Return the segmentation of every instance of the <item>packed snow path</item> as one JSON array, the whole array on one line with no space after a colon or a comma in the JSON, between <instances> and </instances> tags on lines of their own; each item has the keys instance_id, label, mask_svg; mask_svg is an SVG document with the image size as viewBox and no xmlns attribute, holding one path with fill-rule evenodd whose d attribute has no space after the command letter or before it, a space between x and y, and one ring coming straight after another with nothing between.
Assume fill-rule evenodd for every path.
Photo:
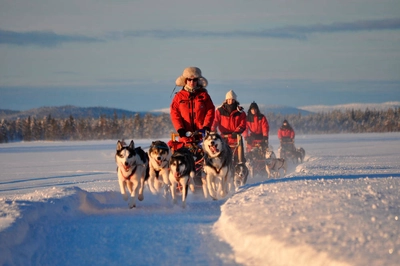
<instances>
[{"instance_id":1,"label":"packed snow path","mask_svg":"<svg viewBox=\"0 0 400 266\"><path fill-rule=\"evenodd\" d=\"M400 259L400 197L398 192L400 187L400 153L400 133L388 134L354 134L307 136L298 136L296 144L305 148L307 154L305 162L297 167L291 166L289 174L280 179L268 180L264 177L252 179L234 195L222 201L205 200L198 194L189 194L187 209L183 209L178 205L174 206L162 197L151 195L147 190L144 202L139 202L137 209L129 210L119 194L113 159L116 141L97 142L21 143L0 145L0 265L106 265L123 263L134 265L386 265L396 265ZM138 145L146 146L151 141L141 140ZM274 147L279 147L273 135L271 142Z\"/></svg>"}]
</instances>

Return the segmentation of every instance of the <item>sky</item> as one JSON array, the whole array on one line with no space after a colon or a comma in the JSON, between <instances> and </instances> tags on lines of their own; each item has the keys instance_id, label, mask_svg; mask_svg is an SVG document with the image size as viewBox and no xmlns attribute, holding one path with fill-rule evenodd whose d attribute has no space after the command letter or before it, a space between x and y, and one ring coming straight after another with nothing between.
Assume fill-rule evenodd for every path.
<instances>
[{"instance_id":1,"label":"sky","mask_svg":"<svg viewBox=\"0 0 400 266\"><path fill-rule=\"evenodd\" d=\"M146 186L143 199L135 209L130 209L120 195L115 169L115 157L116 141L54 142L19 142L0 145L0 242L0 265L217 265L231 265L362 266L398 265L400 258L400 170L399 159L400 133L373 133L366 134L299 135L296 139L296 146L305 148L306 154L305 161L300 165L289 164L287 174L278 179L268 179L266 173L248 179L248 183L224 199L214 201L204 198L201 189L188 193L186 208L182 208L180 198L175 206L170 198L152 194ZM135 140L136 146L148 147L150 140ZM273 150L277 153L278 139L273 136L270 141Z\"/></svg>"},{"instance_id":2,"label":"sky","mask_svg":"<svg viewBox=\"0 0 400 266\"><path fill-rule=\"evenodd\" d=\"M284 105L294 107L310 105L332 105L354 103L381 103L400 99L400 2L396 0L326 0L249 1L237 0L173 1L121 0L115 1L89 0L53 1L49 0L0 0L0 109L23 110L45 106L74 105L84 107L102 106L137 111L145 111L169 107L176 80L187 66L198 66L209 82L208 90L215 104L219 105L224 99L226 92L232 89L237 93L239 102L244 103L256 102L268 105Z\"/></svg>"}]
</instances>

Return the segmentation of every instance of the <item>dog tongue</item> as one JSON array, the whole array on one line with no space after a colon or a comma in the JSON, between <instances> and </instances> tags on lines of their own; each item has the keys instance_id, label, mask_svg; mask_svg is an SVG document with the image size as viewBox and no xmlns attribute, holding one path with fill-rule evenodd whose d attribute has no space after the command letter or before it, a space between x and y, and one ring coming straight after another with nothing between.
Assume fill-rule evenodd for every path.
<instances>
[{"instance_id":1,"label":"dog tongue","mask_svg":"<svg viewBox=\"0 0 400 266\"><path fill-rule=\"evenodd\" d=\"M211 151L214 153L216 153L220 151L215 147L217 146L210 146Z\"/></svg>"}]
</instances>

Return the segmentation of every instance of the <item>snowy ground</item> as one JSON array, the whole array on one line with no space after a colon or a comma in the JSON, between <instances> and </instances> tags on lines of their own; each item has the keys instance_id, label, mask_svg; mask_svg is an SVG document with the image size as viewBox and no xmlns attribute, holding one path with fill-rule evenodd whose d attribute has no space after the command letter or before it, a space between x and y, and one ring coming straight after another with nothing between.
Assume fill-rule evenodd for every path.
<instances>
[{"instance_id":1,"label":"snowy ground","mask_svg":"<svg viewBox=\"0 0 400 266\"><path fill-rule=\"evenodd\" d=\"M215 201L204 199L200 193L190 194L186 209L171 204L168 200L145 191L145 200L138 203L137 209L129 210L119 194L115 171L114 156L116 141L11 143L0 145L0 265L114 265L124 263L128 265L363 265L398 265L400 258L400 133L384 134L298 135L296 144L306 150L306 162L296 167L292 165L284 178L268 180L264 177L250 179L247 185L225 200ZM152 140L140 140L136 144L146 148ZM276 136L271 136L271 143L277 150L278 144Z\"/></svg>"}]
</instances>

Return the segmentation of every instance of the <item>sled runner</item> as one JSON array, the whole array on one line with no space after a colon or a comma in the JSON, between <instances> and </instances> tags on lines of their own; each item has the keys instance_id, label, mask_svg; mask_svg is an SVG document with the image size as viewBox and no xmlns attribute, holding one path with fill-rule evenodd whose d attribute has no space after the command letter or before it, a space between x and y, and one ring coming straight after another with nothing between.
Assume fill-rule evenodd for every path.
<instances>
[{"instance_id":1,"label":"sled runner","mask_svg":"<svg viewBox=\"0 0 400 266\"><path fill-rule=\"evenodd\" d=\"M231 149L234 156L233 156L234 178L234 183L236 191L240 187L238 186L243 186L247 181L248 175L252 173L250 173L251 169L249 171L249 164L246 160L244 153L244 149L243 140L241 134L236 134L236 137L237 141L235 144L231 144L229 145ZM223 137L226 138L232 138L232 134L224 134Z\"/></svg>"}]
</instances>

